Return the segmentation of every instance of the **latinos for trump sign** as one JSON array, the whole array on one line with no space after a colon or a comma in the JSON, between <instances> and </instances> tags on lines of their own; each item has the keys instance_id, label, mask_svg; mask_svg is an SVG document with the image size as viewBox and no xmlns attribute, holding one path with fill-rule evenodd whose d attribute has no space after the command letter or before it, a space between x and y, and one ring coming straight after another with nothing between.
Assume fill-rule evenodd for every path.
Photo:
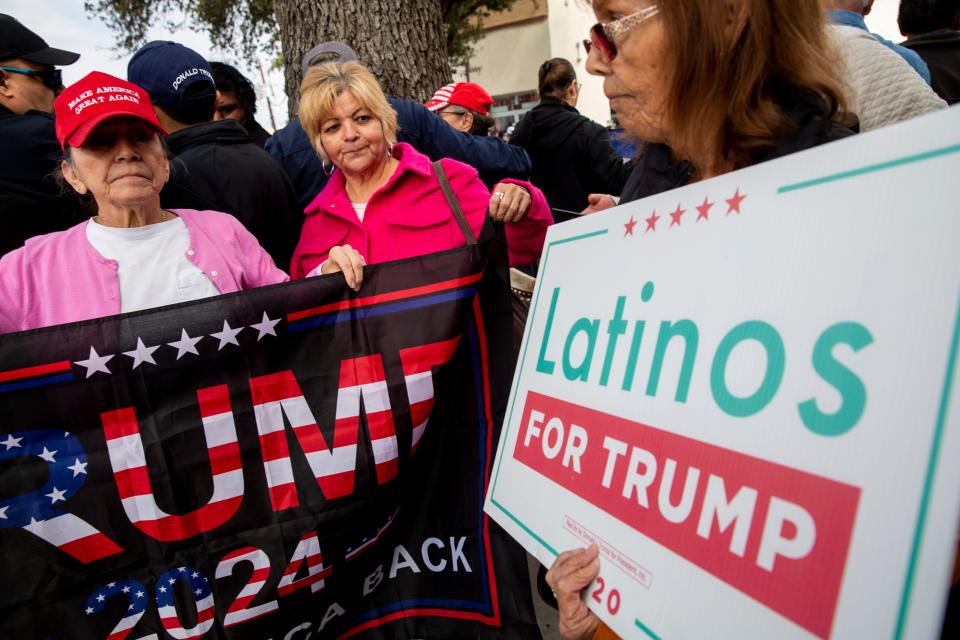
<instances>
[{"instance_id":1,"label":"latinos for trump sign","mask_svg":"<svg viewBox=\"0 0 960 640\"><path fill-rule=\"evenodd\" d=\"M318 278L149 311L0 337L0 638L158 639L233 638L288 640L359 637L380 638L539 637L532 610L523 551L482 513L483 497L512 368L509 294L497 270L486 269L488 244L369 268L360 294L347 291L340 277Z\"/></svg>"},{"instance_id":2,"label":"latinos for trump sign","mask_svg":"<svg viewBox=\"0 0 960 640\"><path fill-rule=\"evenodd\" d=\"M641 638L928 638L937 636L952 567L960 505L960 418L957 414L957 354L960 325L960 220L955 183L960 172L960 111L955 109L675 190L550 229L485 509L548 567L560 551L599 543L602 573L586 594L589 605L622 636Z\"/></svg>"}]
</instances>

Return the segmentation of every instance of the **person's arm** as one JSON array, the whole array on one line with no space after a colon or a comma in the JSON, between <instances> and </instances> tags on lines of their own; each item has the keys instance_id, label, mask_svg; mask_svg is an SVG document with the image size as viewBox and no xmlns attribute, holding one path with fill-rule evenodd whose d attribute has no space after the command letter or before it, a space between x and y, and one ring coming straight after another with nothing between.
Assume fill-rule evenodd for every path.
<instances>
[{"instance_id":1,"label":"person's arm","mask_svg":"<svg viewBox=\"0 0 960 640\"><path fill-rule=\"evenodd\" d=\"M481 173L495 173L499 175L522 179L529 178L531 166L529 157L524 149L506 143L493 136L477 136L455 130L441 118L418 103L407 99L387 98L398 114L401 141L406 141L433 160L451 158L469 164Z\"/></svg>"},{"instance_id":2,"label":"person's arm","mask_svg":"<svg viewBox=\"0 0 960 640\"><path fill-rule=\"evenodd\" d=\"M18 249L3 256L0 260L0 334L18 331L23 328L24 308L24 268L24 249Z\"/></svg>"},{"instance_id":3,"label":"person's arm","mask_svg":"<svg viewBox=\"0 0 960 640\"><path fill-rule=\"evenodd\" d=\"M519 196L518 211L514 215L514 205L505 197L499 200L495 195L491 201L491 216L495 219L502 219L506 224L506 234L510 266L528 265L538 259L541 255L547 229L554 221L552 212L542 191L530 183L517 180L507 179L498 184L494 189L494 193L502 192L508 189ZM502 209L505 204L507 208L505 215L499 215L497 209Z\"/></svg>"},{"instance_id":4,"label":"person's arm","mask_svg":"<svg viewBox=\"0 0 960 640\"><path fill-rule=\"evenodd\" d=\"M252 234L233 216L228 216L229 224L231 225L238 249L239 258L243 268L242 283L244 290L288 281L290 277L282 270L277 267L271 257L263 248Z\"/></svg>"},{"instance_id":5,"label":"person's arm","mask_svg":"<svg viewBox=\"0 0 960 640\"><path fill-rule=\"evenodd\" d=\"M624 162L612 146L607 128L599 127L595 136L591 136L590 141L587 147L589 168L593 173L594 178L591 182L597 189L610 194L620 194L632 169L632 165Z\"/></svg>"}]
</instances>

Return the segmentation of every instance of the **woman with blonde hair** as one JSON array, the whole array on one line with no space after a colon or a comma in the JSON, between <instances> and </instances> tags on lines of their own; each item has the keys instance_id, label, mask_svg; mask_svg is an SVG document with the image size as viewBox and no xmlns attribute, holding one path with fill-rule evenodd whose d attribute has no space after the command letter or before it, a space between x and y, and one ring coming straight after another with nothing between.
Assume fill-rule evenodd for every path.
<instances>
[{"instance_id":1,"label":"woman with blonde hair","mask_svg":"<svg viewBox=\"0 0 960 640\"><path fill-rule=\"evenodd\" d=\"M300 120L331 177L324 189L305 210L307 216L291 267L293 278L313 273L343 272L349 287L360 288L363 264L394 260L462 246L478 235L488 214L496 221L505 222L511 265L528 264L539 256L547 226L553 221L540 190L522 181L506 180L523 188L490 193L471 166L446 158L435 163L406 143L396 143L397 118L376 80L365 67L353 61L325 65L311 69L301 84ZM440 184L447 180L453 197L447 199Z\"/></svg>"}]
</instances>

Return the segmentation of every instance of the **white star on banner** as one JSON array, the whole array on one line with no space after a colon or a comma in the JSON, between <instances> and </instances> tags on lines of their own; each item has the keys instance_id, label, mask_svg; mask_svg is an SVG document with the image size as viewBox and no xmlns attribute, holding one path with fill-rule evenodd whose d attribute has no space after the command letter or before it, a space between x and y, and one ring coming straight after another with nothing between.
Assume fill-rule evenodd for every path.
<instances>
[{"instance_id":1,"label":"white star on banner","mask_svg":"<svg viewBox=\"0 0 960 640\"><path fill-rule=\"evenodd\" d=\"M93 613L94 611L95 610L91 607L87 607L85 610L86 614L89 615Z\"/></svg>"},{"instance_id":2,"label":"white star on banner","mask_svg":"<svg viewBox=\"0 0 960 640\"><path fill-rule=\"evenodd\" d=\"M144 597L144 593L143 591L139 591L135 594L137 598L142 598Z\"/></svg>"},{"instance_id":3,"label":"white star on banner","mask_svg":"<svg viewBox=\"0 0 960 640\"><path fill-rule=\"evenodd\" d=\"M50 494L45 494L45 496L51 498L51 504L54 504L59 501L66 501L66 490L58 490L55 486Z\"/></svg>"},{"instance_id":4,"label":"white star on banner","mask_svg":"<svg viewBox=\"0 0 960 640\"><path fill-rule=\"evenodd\" d=\"M130 588L129 586L125 586L121 589L122 593L126 594L130 592Z\"/></svg>"},{"instance_id":5,"label":"white star on banner","mask_svg":"<svg viewBox=\"0 0 960 640\"><path fill-rule=\"evenodd\" d=\"M24 437L14 438L12 434L8 434L7 440L1 441L0 440L0 444L6 445L6 450L8 451L14 447L21 448L20 442Z\"/></svg>"},{"instance_id":6,"label":"white star on banner","mask_svg":"<svg viewBox=\"0 0 960 640\"><path fill-rule=\"evenodd\" d=\"M266 312L263 312L263 314L261 322L250 325L250 327L258 330L257 342L258 341L267 335L277 336L274 327L281 322L280 318L273 320L269 318Z\"/></svg>"},{"instance_id":7,"label":"white star on banner","mask_svg":"<svg viewBox=\"0 0 960 640\"><path fill-rule=\"evenodd\" d=\"M77 361L73 363L87 368L86 378L88 378L98 371L110 374L112 373L105 364L112 359L115 354L109 354L101 356L96 352L95 348L91 345L89 359Z\"/></svg>"},{"instance_id":8,"label":"white star on banner","mask_svg":"<svg viewBox=\"0 0 960 640\"><path fill-rule=\"evenodd\" d=\"M134 362L132 368L135 369L141 364L145 362L156 365L156 363L152 356L153 352L157 350L159 346L148 347L144 345L142 339L138 337L136 349L128 352L122 352L127 356L132 358Z\"/></svg>"},{"instance_id":9,"label":"white star on banner","mask_svg":"<svg viewBox=\"0 0 960 640\"><path fill-rule=\"evenodd\" d=\"M228 344L233 344L239 346L239 344L236 337L239 332L243 330L243 326L235 329L231 328L226 320L223 322L223 331L210 334L213 337L217 338L220 342L218 347L218 351Z\"/></svg>"},{"instance_id":10,"label":"white star on banner","mask_svg":"<svg viewBox=\"0 0 960 640\"><path fill-rule=\"evenodd\" d=\"M167 343L169 347L175 347L178 351L176 360L178 360L184 355L188 353L199 355L195 345L205 336L200 336L193 338L190 337L184 329L181 329L181 339L175 342Z\"/></svg>"},{"instance_id":11,"label":"white star on banner","mask_svg":"<svg viewBox=\"0 0 960 640\"><path fill-rule=\"evenodd\" d=\"M105 596L102 594L98 594L96 599L97 599L98 602L102 602L105 600Z\"/></svg>"},{"instance_id":12,"label":"white star on banner","mask_svg":"<svg viewBox=\"0 0 960 640\"><path fill-rule=\"evenodd\" d=\"M73 471L73 478L80 474L87 474L86 467L88 463L84 462L80 462L79 458L77 458L74 464L68 467L67 468Z\"/></svg>"},{"instance_id":13,"label":"white star on banner","mask_svg":"<svg viewBox=\"0 0 960 640\"><path fill-rule=\"evenodd\" d=\"M159 586L158 589L159 592L164 593L167 591L167 588L163 586Z\"/></svg>"},{"instance_id":14,"label":"white star on banner","mask_svg":"<svg viewBox=\"0 0 960 640\"><path fill-rule=\"evenodd\" d=\"M5 507L0 507L0 519L8 519L6 512L9 507L10 506L3 506Z\"/></svg>"},{"instance_id":15,"label":"white star on banner","mask_svg":"<svg viewBox=\"0 0 960 640\"><path fill-rule=\"evenodd\" d=\"M42 453L38 455L39 457L51 463L55 462L54 454L58 452L55 450L50 452L45 446Z\"/></svg>"},{"instance_id":16,"label":"white star on banner","mask_svg":"<svg viewBox=\"0 0 960 640\"><path fill-rule=\"evenodd\" d=\"M113 588L115 586L116 582L110 582L112 583L108 583L107 587L109 588Z\"/></svg>"}]
</instances>

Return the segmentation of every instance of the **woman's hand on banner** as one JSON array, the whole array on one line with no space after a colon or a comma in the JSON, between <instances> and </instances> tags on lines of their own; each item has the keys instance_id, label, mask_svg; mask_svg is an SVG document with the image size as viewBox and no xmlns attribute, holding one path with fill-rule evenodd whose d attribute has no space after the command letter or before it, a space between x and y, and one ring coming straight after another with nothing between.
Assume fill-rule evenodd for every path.
<instances>
[{"instance_id":1,"label":"woman's hand on banner","mask_svg":"<svg viewBox=\"0 0 960 640\"><path fill-rule=\"evenodd\" d=\"M339 272L343 273L348 286L355 291L359 290L363 280L363 269L365 262L363 256L349 245L335 246L330 250L327 260L321 266L320 270L322 274L329 274Z\"/></svg>"}]
</instances>

